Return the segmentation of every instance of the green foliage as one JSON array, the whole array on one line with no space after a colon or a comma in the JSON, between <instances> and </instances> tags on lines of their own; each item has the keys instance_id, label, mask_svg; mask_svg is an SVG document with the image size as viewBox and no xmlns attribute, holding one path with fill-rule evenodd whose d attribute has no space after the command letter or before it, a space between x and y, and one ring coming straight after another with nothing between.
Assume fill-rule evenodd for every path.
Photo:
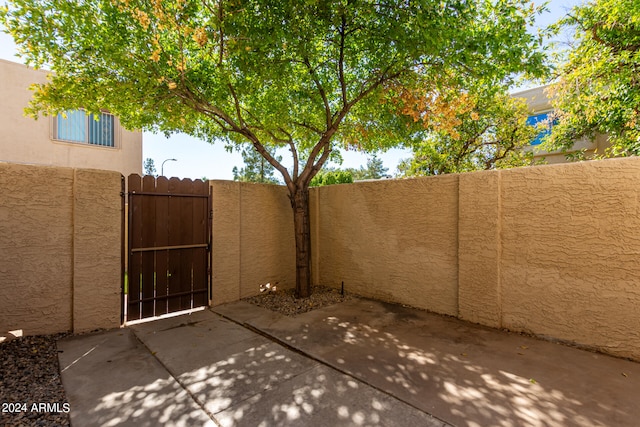
<instances>
[{"instance_id":1,"label":"green foliage","mask_svg":"<svg viewBox=\"0 0 640 427\"><path fill-rule=\"evenodd\" d=\"M636 0L593 0L575 8L562 20L555 25L556 30L573 27L575 43L569 51L565 61L559 65L559 79L551 88L550 93L558 121L546 143L546 149L569 149L576 140L585 137L592 138L598 133L607 135L613 146L603 155L610 156L639 155L640 150L640 3Z\"/></svg>"},{"instance_id":2,"label":"green foliage","mask_svg":"<svg viewBox=\"0 0 640 427\"><path fill-rule=\"evenodd\" d=\"M256 151L251 149L242 149L242 156L245 166L244 168L239 169L235 165L233 168L233 176L235 181L279 184L278 178L274 177L275 168L267 162L265 158ZM280 162L281 160L281 156L275 156L276 160Z\"/></svg>"},{"instance_id":3,"label":"green foliage","mask_svg":"<svg viewBox=\"0 0 640 427\"><path fill-rule=\"evenodd\" d=\"M372 157L367 159L367 166L356 169L354 168L350 168L343 170L331 168L319 172L312 180L310 184L311 187L318 186L337 184L352 183L357 180L378 179L389 177L387 174L388 168L385 168L382 160L373 155Z\"/></svg>"},{"instance_id":4,"label":"green foliage","mask_svg":"<svg viewBox=\"0 0 640 427\"><path fill-rule=\"evenodd\" d=\"M311 180L310 187L337 184L352 183L358 180L379 179L389 177L387 174L388 168L385 168L382 160L373 155L372 157L367 159L367 166L356 169L350 168L343 170L332 168L321 171Z\"/></svg>"},{"instance_id":5,"label":"green foliage","mask_svg":"<svg viewBox=\"0 0 640 427\"><path fill-rule=\"evenodd\" d=\"M249 144L280 172L287 187L294 214L297 292L304 297L310 292L310 243L308 188L313 177L321 170L336 148L350 146L371 152L403 143L411 134L391 101L403 87L436 81L445 73L490 82L506 81L515 73L539 73L544 59L538 39L526 30L539 11L530 0L414 0L373 1L369 0L220 0L7 0L9 6L0 10L0 16L30 66L48 66L54 73L47 84L37 86L29 112L50 114L81 107L92 113L105 109L118 116L125 128L167 132L181 132L213 142L219 140L228 146ZM271 154L280 146L291 151L292 165L290 171Z\"/></svg>"},{"instance_id":6,"label":"green foliage","mask_svg":"<svg viewBox=\"0 0 640 427\"><path fill-rule=\"evenodd\" d=\"M416 1L394 0L382 3L363 0L344 2L333 1L263 0L224 2L185 0L86 0L78 3L64 0L10 0L1 17L30 65L47 66L55 72L48 84L38 86L30 112L52 114L65 109L82 107L94 112L105 108L117 115L126 127L171 133L180 131L212 141L222 140L229 144L249 143L280 172L291 191L305 187L329 157L334 147L350 145L372 151L403 142L407 135L393 108L385 108L385 102L399 86L436 80L443 72L471 75L482 81L503 81L516 72L539 72L544 56L538 49L538 40L526 30L538 11L528 0L482 1ZM288 147L292 153L294 166L290 173L270 153L274 147Z\"/></svg>"},{"instance_id":7,"label":"green foliage","mask_svg":"<svg viewBox=\"0 0 640 427\"><path fill-rule=\"evenodd\" d=\"M151 158L146 158L143 164L144 172L144 174L147 175L157 176L157 172L155 166L154 160Z\"/></svg>"},{"instance_id":8,"label":"green foliage","mask_svg":"<svg viewBox=\"0 0 640 427\"><path fill-rule=\"evenodd\" d=\"M347 170L336 170L328 169L319 172L311 181L310 186L313 187L328 185L338 184L353 183L354 179L352 173Z\"/></svg>"},{"instance_id":9,"label":"green foliage","mask_svg":"<svg viewBox=\"0 0 640 427\"><path fill-rule=\"evenodd\" d=\"M380 179L389 177L388 173L388 168L385 168L382 159L377 158L375 154L372 157L367 159L367 167L361 167L358 169L347 169L352 175L354 180L359 181L357 180Z\"/></svg>"},{"instance_id":10,"label":"green foliage","mask_svg":"<svg viewBox=\"0 0 640 427\"><path fill-rule=\"evenodd\" d=\"M525 100L513 98L506 93L506 87L501 90L474 87L469 91L451 87L447 92L441 92L440 97L464 100L459 103L448 101L444 104L449 107L434 118L431 118L415 131L422 137L413 145L413 157L402 161L398 168L402 176L436 175L481 170L507 168L533 164L533 153L525 149L535 137L538 131L526 123L529 114Z\"/></svg>"}]
</instances>

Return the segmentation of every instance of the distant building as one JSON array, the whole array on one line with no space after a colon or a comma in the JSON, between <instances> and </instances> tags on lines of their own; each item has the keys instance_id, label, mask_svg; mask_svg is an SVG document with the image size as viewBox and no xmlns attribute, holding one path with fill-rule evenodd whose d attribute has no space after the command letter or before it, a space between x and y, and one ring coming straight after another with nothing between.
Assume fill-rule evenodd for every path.
<instances>
[{"instance_id":1,"label":"distant building","mask_svg":"<svg viewBox=\"0 0 640 427\"><path fill-rule=\"evenodd\" d=\"M575 142L571 150L564 152L558 150L554 151L545 151L540 145L544 136L549 133L553 124L549 122L549 128L545 130L541 130L540 134L533 140L527 149L533 151L536 159L544 158L548 164L567 162L566 158L566 154L574 153L584 149L587 157L592 156L596 150L601 154L609 145L605 136L601 135L596 136L595 140L581 139ZM553 108L545 91L548 86L542 86L513 93L512 97L525 99L529 108L530 115L527 122L532 125L548 120Z\"/></svg>"},{"instance_id":2,"label":"distant building","mask_svg":"<svg viewBox=\"0 0 640 427\"><path fill-rule=\"evenodd\" d=\"M142 174L142 132L129 132L120 126L118 118L106 112L101 113L98 120L81 110L68 111L55 117L42 117L37 120L24 116L24 110L33 96L29 88L33 83L45 83L48 71L34 70L24 65L0 59L0 161L8 162L120 171L125 177L133 173Z\"/></svg>"}]
</instances>

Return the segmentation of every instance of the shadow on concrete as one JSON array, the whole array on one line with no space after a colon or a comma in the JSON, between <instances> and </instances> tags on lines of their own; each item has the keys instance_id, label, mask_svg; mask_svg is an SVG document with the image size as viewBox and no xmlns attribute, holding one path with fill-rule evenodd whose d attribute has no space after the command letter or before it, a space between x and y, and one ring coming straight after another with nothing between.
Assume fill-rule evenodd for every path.
<instances>
[{"instance_id":1,"label":"shadow on concrete","mask_svg":"<svg viewBox=\"0 0 640 427\"><path fill-rule=\"evenodd\" d=\"M408 425L443 426L440 421L354 379L280 345L241 326L208 312L197 319L187 322L180 318L135 326L135 333L199 404L223 426L245 425L250 426L294 425L335 426L374 425Z\"/></svg>"},{"instance_id":2,"label":"shadow on concrete","mask_svg":"<svg viewBox=\"0 0 640 427\"><path fill-rule=\"evenodd\" d=\"M640 364L519 335L511 334L400 306L363 299L357 299L289 318L243 302L229 304L208 310L99 334L73 337L59 341L62 376L74 425L276 426L316 426L402 425L439 426L635 426L640 416L637 394L640 389Z\"/></svg>"},{"instance_id":3,"label":"shadow on concrete","mask_svg":"<svg viewBox=\"0 0 640 427\"><path fill-rule=\"evenodd\" d=\"M155 426L162 425L185 426L215 426L212 421L168 373L162 366L135 337L130 330L122 329L97 334L72 337L58 341L60 366L63 383L70 407L71 424L75 426Z\"/></svg>"},{"instance_id":4,"label":"shadow on concrete","mask_svg":"<svg viewBox=\"0 0 640 427\"><path fill-rule=\"evenodd\" d=\"M270 315L256 316L256 308L243 307L242 303L214 309L224 315L250 324L275 338L403 401L412 406L454 425L467 426L635 426L640 416L637 394L640 389L640 364L519 335L482 327L426 312L364 299L357 299L290 318L274 318Z\"/></svg>"}]
</instances>

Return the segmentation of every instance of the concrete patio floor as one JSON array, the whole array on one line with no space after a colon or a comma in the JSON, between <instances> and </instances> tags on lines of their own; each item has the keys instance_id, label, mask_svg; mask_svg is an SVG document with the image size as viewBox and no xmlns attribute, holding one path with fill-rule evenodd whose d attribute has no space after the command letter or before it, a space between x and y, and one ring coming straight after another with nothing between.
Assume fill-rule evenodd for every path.
<instances>
[{"instance_id":1,"label":"concrete patio floor","mask_svg":"<svg viewBox=\"0 0 640 427\"><path fill-rule=\"evenodd\" d=\"M355 425L415 426L636 426L640 417L640 364L578 349L478 326L418 310L371 300L355 299L293 317L285 317L242 301L100 334L72 337L59 342L62 375L74 426L97 425L183 425L264 426L287 425L322 426Z\"/></svg>"}]
</instances>

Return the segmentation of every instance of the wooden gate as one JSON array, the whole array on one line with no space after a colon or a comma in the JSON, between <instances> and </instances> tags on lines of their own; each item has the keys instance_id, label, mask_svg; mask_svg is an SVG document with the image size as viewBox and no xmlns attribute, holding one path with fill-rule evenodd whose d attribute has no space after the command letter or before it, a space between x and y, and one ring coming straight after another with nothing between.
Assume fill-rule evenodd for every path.
<instances>
[{"instance_id":1,"label":"wooden gate","mask_svg":"<svg viewBox=\"0 0 640 427\"><path fill-rule=\"evenodd\" d=\"M208 183L201 180L171 178L147 176L143 178L136 174L128 176L128 287L126 301L126 319L130 321L208 305L210 277L210 235L211 201Z\"/></svg>"}]
</instances>

